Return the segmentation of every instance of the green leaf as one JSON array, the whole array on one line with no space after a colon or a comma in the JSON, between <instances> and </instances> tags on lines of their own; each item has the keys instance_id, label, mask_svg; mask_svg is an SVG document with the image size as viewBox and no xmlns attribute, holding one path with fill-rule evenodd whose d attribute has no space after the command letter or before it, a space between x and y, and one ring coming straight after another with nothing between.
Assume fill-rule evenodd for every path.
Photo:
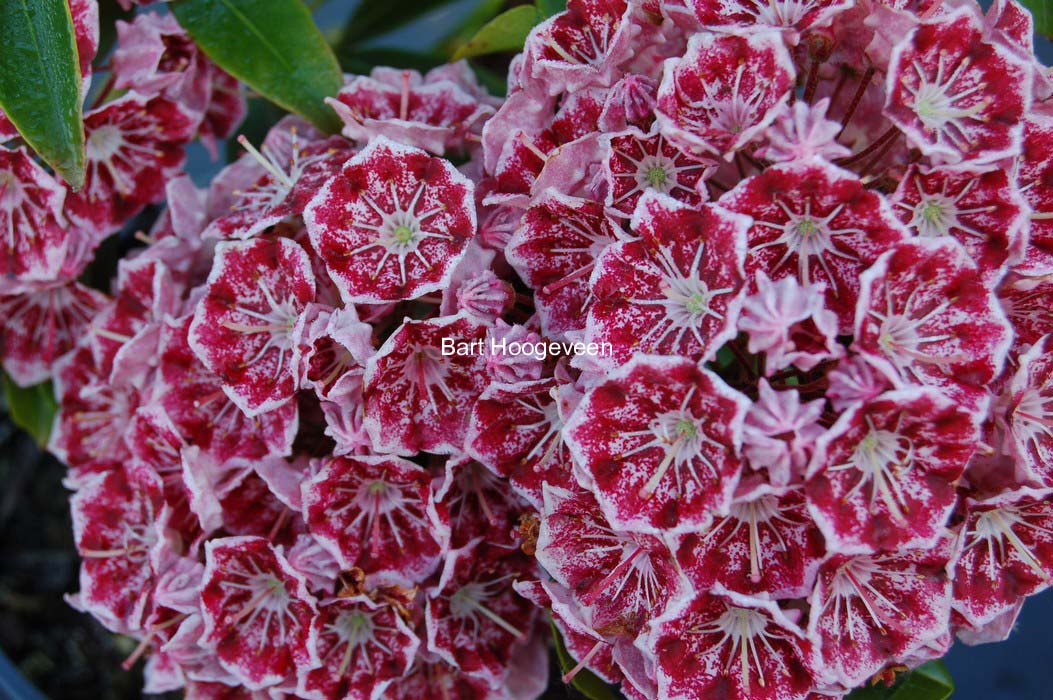
<instances>
[{"instance_id":1,"label":"green leaf","mask_svg":"<svg viewBox=\"0 0 1053 700\"><path fill-rule=\"evenodd\" d=\"M72 18L66 0L0 0L0 26L3 36L0 45L0 107L31 148L76 190L84 184L85 142L81 103L81 79Z\"/></svg>"},{"instance_id":2,"label":"green leaf","mask_svg":"<svg viewBox=\"0 0 1053 700\"><path fill-rule=\"evenodd\" d=\"M536 0L536 6L542 17L546 19L565 10L567 4L566 0Z\"/></svg>"},{"instance_id":3,"label":"green leaf","mask_svg":"<svg viewBox=\"0 0 1053 700\"><path fill-rule=\"evenodd\" d=\"M445 56L449 56L459 47L467 42L487 23L500 14L505 5L505 0L477 0L475 7L458 27L440 42L439 49Z\"/></svg>"},{"instance_id":4,"label":"green leaf","mask_svg":"<svg viewBox=\"0 0 1053 700\"><path fill-rule=\"evenodd\" d=\"M615 700L620 696L607 684L586 668L581 668L570 681L570 685L591 700ZM572 658L567 649L560 633L554 622L549 618L555 645L557 656L561 669L564 674L575 668L577 662Z\"/></svg>"},{"instance_id":5,"label":"green leaf","mask_svg":"<svg viewBox=\"0 0 1053 700\"><path fill-rule=\"evenodd\" d=\"M719 369L723 370L735 364L736 360L736 356L729 346L725 343L718 351L714 359L713 364Z\"/></svg>"},{"instance_id":6,"label":"green leaf","mask_svg":"<svg viewBox=\"0 0 1053 700\"><path fill-rule=\"evenodd\" d=\"M4 372L2 378L4 394L9 414L13 422L32 436L41 447L46 446L51 430L54 417L58 409L54 396L52 385L49 381L25 388L20 387Z\"/></svg>"},{"instance_id":7,"label":"green leaf","mask_svg":"<svg viewBox=\"0 0 1053 700\"><path fill-rule=\"evenodd\" d=\"M895 688L890 700L946 700L951 697L954 690L954 685L949 671L942 661L934 661L923 665L908 674L902 682Z\"/></svg>"},{"instance_id":8,"label":"green leaf","mask_svg":"<svg viewBox=\"0 0 1053 700\"><path fill-rule=\"evenodd\" d=\"M336 95L342 85L342 73L335 56L301 0L177 0L169 5L178 20L204 52L221 67L279 106L303 116L322 130L332 133L340 130L339 120L323 99Z\"/></svg>"},{"instance_id":9,"label":"green leaf","mask_svg":"<svg viewBox=\"0 0 1053 700\"><path fill-rule=\"evenodd\" d=\"M503 95L507 94L507 83L506 76L497 72L489 67L481 65L477 62L470 62L469 64L478 79L484 88L492 95Z\"/></svg>"},{"instance_id":10,"label":"green leaf","mask_svg":"<svg viewBox=\"0 0 1053 700\"><path fill-rule=\"evenodd\" d=\"M451 0L363 0L349 19L343 36L340 43L341 54L355 44L374 38L406 24L435 9L451 2Z\"/></svg>"},{"instance_id":11,"label":"green leaf","mask_svg":"<svg viewBox=\"0 0 1053 700\"><path fill-rule=\"evenodd\" d=\"M943 662L937 660L925 664L899 677L892 687L881 685L870 686L859 689L851 693L846 700L948 700L955 689L950 673Z\"/></svg>"},{"instance_id":12,"label":"green leaf","mask_svg":"<svg viewBox=\"0 0 1053 700\"><path fill-rule=\"evenodd\" d=\"M455 52L453 60L507 51L518 51L522 48L531 29L543 19L539 11L535 6L523 5L508 10L487 23L468 41Z\"/></svg>"},{"instance_id":13,"label":"green leaf","mask_svg":"<svg viewBox=\"0 0 1053 700\"><path fill-rule=\"evenodd\" d=\"M1021 0L1022 4L1032 11L1034 19L1034 27L1036 33L1049 37L1053 37L1053 0Z\"/></svg>"}]
</instances>

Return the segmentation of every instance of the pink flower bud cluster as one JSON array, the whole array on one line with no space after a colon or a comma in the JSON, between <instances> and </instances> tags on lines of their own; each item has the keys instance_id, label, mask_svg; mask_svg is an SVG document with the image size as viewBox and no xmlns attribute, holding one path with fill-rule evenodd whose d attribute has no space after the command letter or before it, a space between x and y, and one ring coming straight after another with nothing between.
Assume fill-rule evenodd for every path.
<instances>
[{"instance_id":1,"label":"pink flower bud cluster","mask_svg":"<svg viewBox=\"0 0 1053 700\"><path fill-rule=\"evenodd\" d=\"M1053 246L1053 82L1033 55L1031 15L1014 2L996 2L985 14L974 2L757 2L570 0L567 10L535 28L511 70L509 97L483 129L489 219L520 221L505 238L504 257L532 292L542 336L611 345L610 354L564 359L536 379L489 386L474 407L466 452L499 474L538 511L540 580L519 588L552 614L573 658L630 697L804 699L842 696L855 687L943 655L956 637L968 644L1004 639L1025 598L1048 587L1053 573ZM547 410L524 410L523 399L535 404L544 381Z\"/></svg>"},{"instance_id":2,"label":"pink flower bud cluster","mask_svg":"<svg viewBox=\"0 0 1053 700\"><path fill-rule=\"evenodd\" d=\"M530 509L500 479L462 453L471 408L492 377L541 377L540 361L515 357L442 357L439 338L482 339L500 318L512 339L538 337L517 324L533 313L529 297L516 292L512 270L478 240L481 127L501 103L480 87L466 64L444 66L427 74L378 68L368 77L352 77L330 103L345 125L342 136L325 136L297 117L280 121L258 147L242 138L245 153L202 190L181 172L185 146L196 139L211 147L234 130L246 111L239 85L205 58L170 14L144 14L120 24L109 83L124 94L87 112L89 174L83 191L72 192L20 147L0 149L0 214L11 236L2 291L4 369L22 386L51 378L60 404L49 446L67 465L76 545L82 560L79 591L68 600L113 631L139 640L126 666L145 658L146 693L185 689L187 698L480 698L530 700L545 690L550 633L539 609L513 589L517 582L538 579L536 561L520 548L519 517ZM150 231L136 234L146 245L121 260L109 295L76 281L101 243L151 203L167 205ZM89 1L73 7L83 42L98 43L97 7ZM18 136L4 121L3 141Z\"/></svg>"}]
</instances>

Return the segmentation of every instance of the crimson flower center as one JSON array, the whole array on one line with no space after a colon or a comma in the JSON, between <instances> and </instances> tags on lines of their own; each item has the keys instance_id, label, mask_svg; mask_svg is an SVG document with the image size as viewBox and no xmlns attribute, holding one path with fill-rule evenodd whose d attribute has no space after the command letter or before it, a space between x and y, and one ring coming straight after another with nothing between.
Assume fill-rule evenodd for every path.
<instances>
[{"instance_id":1,"label":"crimson flower center","mask_svg":"<svg viewBox=\"0 0 1053 700\"><path fill-rule=\"evenodd\" d=\"M646 178L649 185L653 188L660 191L665 191L665 185L668 179L666 169L660 164L656 164L649 167L646 174Z\"/></svg>"},{"instance_id":2,"label":"crimson flower center","mask_svg":"<svg viewBox=\"0 0 1053 700\"><path fill-rule=\"evenodd\" d=\"M1023 392L1012 414L1013 421L1012 426L1013 431L1028 441L1036 445L1040 437L1053 438L1053 397L1045 396L1037 389L1031 388Z\"/></svg>"},{"instance_id":3,"label":"crimson flower center","mask_svg":"<svg viewBox=\"0 0 1053 700\"><path fill-rule=\"evenodd\" d=\"M768 621L762 613L745 608L730 607L710 625L689 629L688 634L722 635L714 646L721 649L727 647L728 658L723 672L728 673L737 659L739 663L740 678L743 687L749 689L752 672L756 671L758 685L766 687L763 668L757 644L758 640L765 649L771 650L770 638L775 636L766 631Z\"/></svg>"},{"instance_id":4,"label":"crimson flower center","mask_svg":"<svg viewBox=\"0 0 1053 700\"><path fill-rule=\"evenodd\" d=\"M338 674L343 675L349 666L355 651L360 650L364 652L366 647L372 644L377 644L376 633L379 628L371 617L361 611L342 612L334 622L327 626L327 631L335 633L339 641L332 650L336 651L341 645L346 646L338 670Z\"/></svg>"},{"instance_id":5,"label":"crimson flower center","mask_svg":"<svg viewBox=\"0 0 1053 700\"><path fill-rule=\"evenodd\" d=\"M258 282L266 309L263 312L239 306L233 308L240 314L248 318L249 322L225 321L221 324L230 330L247 335L266 335L266 339L255 355L244 364L251 365L260 360L272 348L277 349L279 354L274 376L277 380L285 366L286 354L292 350L293 343L291 333L299 314L294 301L291 297L278 301L262 279Z\"/></svg>"},{"instance_id":6,"label":"crimson flower center","mask_svg":"<svg viewBox=\"0 0 1053 700\"><path fill-rule=\"evenodd\" d=\"M487 606L485 602L498 594L500 585L509 577L502 577L485 583L481 582L470 582L459 588L449 599L449 608L452 615L462 621L462 630L464 624L471 623L473 630L473 635L477 636L479 629L479 615L485 617L502 629L518 638L523 638L523 633Z\"/></svg>"},{"instance_id":7,"label":"crimson flower center","mask_svg":"<svg viewBox=\"0 0 1053 700\"><path fill-rule=\"evenodd\" d=\"M241 623L247 628L252 626L258 616L262 613L264 617L263 626L259 634L259 649L269 642L279 645L284 644L289 631L287 626L290 622L295 623L296 619L291 609L293 599L282 580L273 574L256 570L256 573L245 576L245 582L223 581L220 585L224 588L247 592L250 597L241 609L228 618L229 625ZM278 636L276 640L270 633L270 626L275 619L278 625Z\"/></svg>"},{"instance_id":8,"label":"crimson flower center","mask_svg":"<svg viewBox=\"0 0 1053 700\"><path fill-rule=\"evenodd\" d=\"M769 0L765 2L757 2L756 15L759 24L774 26L793 27L813 8L814 0Z\"/></svg>"},{"instance_id":9,"label":"crimson flower center","mask_svg":"<svg viewBox=\"0 0 1053 700\"><path fill-rule=\"evenodd\" d=\"M369 196L363 194L363 199L379 218L380 223L355 222L355 226L371 230L376 233L376 240L351 251L348 255L353 256L380 247L383 252L372 275L373 279L377 277L390 257L394 254L398 261L400 278L405 285L407 281L406 262L410 255L415 256L429 270L432 266L419 247L427 239L452 241L453 237L446 233L426 230L423 226L446 208L441 204L418 214L417 209L424 192L425 185L421 182L407 206L402 206L394 183L391 187L391 211L387 211Z\"/></svg>"},{"instance_id":10,"label":"crimson flower center","mask_svg":"<svg viewBox=\"0 0 1053 700\"><path fill-rule=\"evenodd\" d=\"M128 178L124 170L130 170L135 166L132 156L153 160L160 156L155 148L128 141L120 127L114 124L103 124L93 130L86 140L86 155L88 162L104 169L110 176L118 193L128 197L134 192L135 186ZM96 182L92 188L96 190L102 186ZM146 130L140 129L138 133L143 134Z\"/></svg>"},{"instance_id":11,"label":"crimson flower center","mask_svg":"<svg viewBox=\"0 0 1053 700\"><path fill-rule=\"evenodd\" d=\"M1053 531L1029 521L1032 515L1026 507L1007 506L1002 508L981 512L969 534L972 540L965 548L966 552L980 545L986 545L987 557L988 577L997 581L996 564L1007 563L1007 547L1013 552L1041 579L1049 582L1050 578L1030 547L1020 537L1019 532L1032 530L1042 537L1053 536Z\"/></svg>"},{"instance_id":12,"label":"crimson flower center","mask_svg":"<svg viewBox=\"0 0 1053 700\"><path fill-rule=\"evenodd\" d=\"M659 287L664 298L652 299L630 299L632 303L643 306L660 306L665 312L665 318L654 326L640 341L641 346L656 335L655 345L661 344L668 336L673 335L673 347L677 349L685 336L689 331L700 346L705 347L706 343L700 331L703 322L708 316L719 320L722 316L711 308L714 298L734 291L731 287L712 289L702 278L700 266L705 245L700 241L690 268L686 274L682 272L668 249L663 247L658 250L657 260L661 279Z\"/></svg>"},{"instance_id":13,"label":"crimson flower center","mask_svg":"<svg viewBox=\"0 0 1053 700\"><path fill-rule=\"evenodd\" d=\"M407 357L403 364L404 375L409 383L417 387L420 399L426 399L437 413L438 405L432 390L438 390L448 402L453 400L453 393L447 383L447 378L449 374L449 366L439 349L428 345L418 345Z\"/></svg>"},{"instance_id":14,"label":"crimson flower center","mask_svg":"<svg viewBox=\"0 0 1053 700\"><path fill-rule=\"evenodd\" d=\"M897 314L887 317L881 325L879 336L879 343L892 353L897 351L907 354L916 353L920 343L920 337L915 322L906 316Z\"/></svg>"},{"instance_id":15,"label":"crimson flower center","mask_svg":"<svg viewBox=\"0 0 1053 700\"><path fill-rule=\"evenodd\" d=\"M260 149L255 148L243 135L239 136L238 141L269 176L268 180L258 182L249 192L241 193L251 202L265 206L276 206L286 199L307 167L321 159L322 154L304 158L300 152L300 146L295 127L290 131L291 145L291 154L288 167L285 167L277 155L266 144Z\"/></svg>"},{"instance_id":16,"label":"crimson flower center","mask_svg":"<svg viewBox=\"0 0 1053 700\"><path fill-rule=\"evenodd\" d=\"M686 468L693 480L701 486L702 482L693 461L701 460L713 474L717 474L716 470L703 453L703 447L708 444L719 448L721 446L704 434L701 428L701 421L686 409L695 390L694 386L686 395L679 409L672 410L655 417L647 431L640 431L635 434L652 436L651 439L626 454L626 456L652 447L661 447L664 451L664 456L651 476L639 489L639 497L646 499L652 497L670 467L675 466L674 472L678 492L682 490L680 470Z\"/></svg>"},{"instance_id":17,"label":"crimson flower center","mask_svg":"<svg viewBox=\"0 0 1053 700\"><path fill-rule=\"evenodd\" d=\"M107 161L117 154L124 141L119 128L112 124L105 124L92 131L87 141L88 155L90 159L103 161Z\"/></svg>"},{"instance_id":18,"label":"crimson flower center","mask_svg":"<svg viewBox=\"0 0 1053 700\"><path fill-rule=\"evenodd\" d=\"M712 531L711 535L717 532L730 520L734 520L735 524L731 532L720 544L721 549L736 536L743 527L747 527L750 559L750 580L755 583L760 581L763 573L761 527L766 526L773 537L778 541L782 551L787 551L789 548L773 521L789 524L793 522L780 514L777 496L768 495L752 501L735 503L730 508L728 517L723 519Z\"/></svg>"},{"instance_id":19,"label":"crimson flower center","mask_svg":"<svg viewBox=\"0 0 1053 700\"><path fill-rule=\"evenodd\" d=\"M957 147L971 145L962 125L963 120L977 119L979 114L989 105L990 98L985 98L968 107L959 106L962 100L986 89L986 84L981 80L974 79L967 81L965 75L970 66L970 60L964 57L948 76L945 64L946 55L941 51L937 63L936 75L931 79L919 61L915 60L912 65L917 77L917 86L908 85L909 74L904 76L904 86L914 99L914 109L924 128L937 134L939 138L945 138ZM954 91L955 83L973 83L967 87Z\"/></svg>"},{"instance_id":20,"label":"crimson flower center","mask_svg":"<svg viewBox=\"0 0 1053 700\"><path fill-rule=\"evenodd\" d=\"M873 560L865 557L851 559L838 569L830 584L830 597L823 606L824 613L830 605L834 606L833 622L836 635L842 634L842 618L844 618L849 639L854 640L857 631L856 608L853 604L853 600L858 600L863 607L873 626L882 631L885 630L882 612L897 610L897 606L876 588L872 580L875 574L906 576L911 575L881 570Z\"/></svg>"},{"instance_id":21,"label":"crimson flower center","mask_svg":"<svg viewBox=\"0 0 1053 700\"><path fill-rule=\"evenodd\" d=\"M854 486L843 497L848 499L867 484L871 485L870 507L872 512L878 498L886 505L891 514L901 520L905 520L906 500L900 481L904 473L914 466L914 447L910 440L892 431L876 428L867 417L870 430L858 444L847 462L830 467L831 471L857 470L861 474Z\"/></svg>"},{"instance_id":22,"label":"crimson flower center","mask_svg":"<svg viewBox=\"0 0 1053 700\"><path fill-rule=\"evenodd\" d=\"M945 202L940 198L934 197L920 202L916 213L915 222L922 236L935 236L946 235L950 228L949 224L951 217Z\"/></svg>"},{"instance_id":23,"label":"crimson flower center","mask_svg":"<svg viewBox=\"0 0 1053 700\"><path fill-rule=\"evenodd\" d=\"M862 230L855 228L835 228L832 223L844 208L844 204L837 205L827 216L819 217L812 214L812 201L805 202L803 214L793 211L781 201L776 202L787 218L783 224L758 220L755 224L783 232L775 240L755 246L754 251L770 247L785 246L785 252L775 265L773 271L780 269L793 255L797 255L798 275L802 284L807 285L812 283L812 257L822 267L831 283L835 285L835 294L837 278L833 274L826 259L827 255L852 260L856 259L855 255L838 249L834 244L834 240L838 235L861 234Z\"/></svg>"},{"instance_id":24,"label":"crimson flower center","mask_svg":"<svg viewBox=\"0 0 1053 700\"><path fill-rule=\"evenodd\" d=\"M100 559L114 557L126 557L130 562L141 563L147 560L150 551L157 541L157 534L153 527L143 524L134 525L126 522L122 524L122 546L114 549L104 550L82 550L80 553L82 557L92 559Z\"/></svg>"},{"instance_id":25,"label":"crimson flower center","mask_svg":"<svg viewBox=\"0 0 1053 700\"><path fill-rule=\"evenodd\" d=\"M358 499L363 510L379 515L386 514L401 507L406 499L398 487L379 480L365 483L358 493Z\"/></svg>"}]
</instances>

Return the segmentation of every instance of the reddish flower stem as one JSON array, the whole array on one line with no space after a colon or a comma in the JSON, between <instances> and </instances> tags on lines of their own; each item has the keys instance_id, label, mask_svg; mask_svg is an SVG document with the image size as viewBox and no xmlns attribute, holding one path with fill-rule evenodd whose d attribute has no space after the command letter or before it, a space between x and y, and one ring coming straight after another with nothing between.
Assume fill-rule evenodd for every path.
<instances>
[{"instance_id":1,"label":"reddish flower stem","mask_svg":"<svg viewBox=\"0 0 1053 700\"><path fill-rule=\"evenodd\" d=\"M111 73L99 94L93 103L90 109L96 109L103 103L113 90L115 83L116 77L115 73Z\"/></svg>"},{"instance_id":2,"label":"reddish flower stem","mask_svg":"<svg viewBox=\"0 0 1053 700\"><path fill-rule=\"evenodd\" d=\"M740 177L742 179L746 179L746 173L743 161L741 152L736 153L734 161Z\"/></svg>"},{"instance_id":3,"label":"reddish flower stem","mask_svg":"<svg viewBox=\"0 0 1053 700\"><path fill-rule=\"evenodd\" d=\"M749 153L743 151L741 154L746 161L760 172L762 172L771 164L764 160L758 159Z\"/></svg>"},{"instance_id":4,"label":"reddish flower stem","mask_svg":"<svg viewBox=\"0 0 1053 700\"><path fill-rule=\"evenodd\" d=\"M846 167L854 164L866 158L886 145L893 140L895 136L899 133L895 126L891 126L880 136L861 151L853 155L833 161L838 165L842 167Z\"/></svg>"},{"instance_id":5,"label":"reddish flower stem","mask_svg":"<svg viewBox=\"0 0 1053 700\"><path fill-rule=\"evenodd\" d=\"M896 141L899 134L895 134L886 141L886 142L863 167L858 174L862 177L869 172L891 148Z\"/></svg>"},{"instance_id":6,"label":"reddish flower stem","mask_svg":"<svg viewBox=\"0 0 1053 700\"><path fill-rule=\"evenodd\" d=\"M805 86L803 97L805 102L811 103L814 97L819 81L819 69L821 62L814 58L811 63Z\"/></svg>"},{"instance_id":7,"label":"reddish flower stem","mask_svg":"<svg viewBox=\"0 0 1053 700\"><path fill-rule=\"evenodd\" d=\"M842 69L830 97L829 111L832 111L833 107L837 104L838 100L843 89L848 80L849 74L846 70Z\"/></svg>"},{"instance_id":8,"label":"reddish flower stem","mask_svg":"<svg viewBox=\"0 0 1053 700\"><path fill-rule=\"evenodd\" d=\"M848 109L841 119L841 129L836 138L840 138L848 124L851 120L863 97L876 71L871 67L865 71L862 77Z\"/></svg>"},{"instance_id":9,"label":"reddish flower stem","mask_svg":"<svg viewBox=\"0 0 1053 700\"><path fill-rule=\"evenodd\" d=\"M716 189L720 191L721 193L730 191L731 187L728 186L715 178L712 177L706 180L707 184L712 186Z\"/></svg>"},{"instance_id":10,"label":"reddish flower stem","mask_svg":"<svg viewBox=\"0 0 1053 700\"><path fill-rule=\"evenodd\" d=\"M623 560L603 578L591 586L589 590L582 596L581 601L584 605L592 605L599 597L611 584L615 580L620 576L624 574L625 570L630 567L635 559L644 552L643 547L638 547L632 554Z\"/></svg>"}]
</instances>

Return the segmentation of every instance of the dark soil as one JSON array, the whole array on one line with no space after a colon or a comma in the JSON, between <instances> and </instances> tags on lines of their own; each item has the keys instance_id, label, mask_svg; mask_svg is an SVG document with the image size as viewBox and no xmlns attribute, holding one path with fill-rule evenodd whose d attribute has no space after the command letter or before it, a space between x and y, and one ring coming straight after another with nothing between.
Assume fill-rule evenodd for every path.
<instances>
[{"instance_id":1,"label":"dark soil","mask_svg":"<svg viewBox=\"0 0 1053 700\"><path fill-rule=\"evenodd\" d=\"M112 700L141 697L141 669L125 672L119 664L135 645L129 639L116 637L88 616L77 612L64 603L63 594L78 590L78 562L73 545L66 489L61 484L66 468L50 455L42 454L28 435L14 429L5 417L0 423L0 646L30 681L54 700Z\"/></svg>"}]
</instances>

